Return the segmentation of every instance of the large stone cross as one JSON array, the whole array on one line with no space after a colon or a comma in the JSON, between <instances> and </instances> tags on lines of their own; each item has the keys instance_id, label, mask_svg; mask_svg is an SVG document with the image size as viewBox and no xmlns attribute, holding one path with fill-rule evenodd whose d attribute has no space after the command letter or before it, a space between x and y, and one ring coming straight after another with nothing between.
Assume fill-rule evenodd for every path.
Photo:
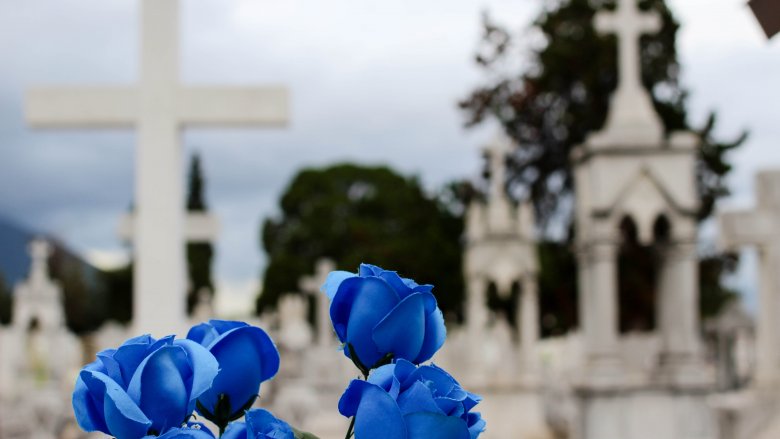
<instances>
[{"instance_id":1,"label":"large stone cross","mask_svg":"<svg viewBox=\"0 0 780 439\"><path fill-rule=\"evenodd\" d=\"M599 33L615 33L618 41L618 87L612 98L605 128L599 136L609 143L618 142L625 146L637 144L644 146L660 143L664 134L663 126L654 108L649 94L642 84L640 52L640 37L644 34L658 32L661 28L661 20L657 13L642 13L637 6L637 0L617 0L617 8L615 12L599 12L594 19L594 26Z\"/></svg>"},{"instance_id":2,"label":"large stone cross","mask_svg":"<svg viewBox=\"0 0 780 439\"><path fill-rule=\"evenodd\" d=\"M288 99L286 89L279 87L255 88L191 87L179 83L179 0L141 0L141 66L138 86L122 86L32 89L27 96L27 119L33 127L137 127L134 238L134 330L160 335L183 330L186 324L184 230L182 159L180 131L184 126L203 125L284 125L288 118Z\"/></svg>"},{"instance_id":3,"label":"large stone cross","mask_svg":"<svg viewBox=\"0 0 780 439\"><path fill-rule=\"evenodd\" d=\"M760 261L759 272L760 283L757 326L757 349L756 380L759 385L780 384L780 329L775 321L780 313L780 231L780 170L758 173L756 190L758 205L756 210L724 213L719 216L721 246L726 249L735 250L743 246L752 246L758 249Z\"/></svg>"},{"instance_id":4,"label":"large stone cross","mask_svg":"<svg viewBox=\"0 0 780 439\"><path fill-rule=\"evenodd\" d=\"M333 331L330 318L329 305L329 301L327 296L321 289L325 282L329 273L337 268L332 260L325 258L321 258L316 263L314 275L302 277L299 282L299 287L303 292L314 296L316 302L317 312L317 344L320 346L327 346L332 344L333 340Z\"/></svg>"}]
</instances>

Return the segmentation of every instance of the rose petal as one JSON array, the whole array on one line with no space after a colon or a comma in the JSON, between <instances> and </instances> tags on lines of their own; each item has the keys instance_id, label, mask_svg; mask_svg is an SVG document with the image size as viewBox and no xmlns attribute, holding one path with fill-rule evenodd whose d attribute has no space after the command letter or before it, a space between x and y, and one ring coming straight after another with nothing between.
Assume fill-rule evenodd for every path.
<instances>
[{"instance_id":1,"label":"rose petal","mask_svg":"<svg viewBox=\"0 0 780 439\"><path fill-rule=\"evenodd\" d=\"M185 350L179 346L164 346L147 357L141 364L131 380L128 389L128 394L152 421L152 429L160 433L181 425L189 413L190 401L188 387L184 380L191 377L193 372Z\"/></svg>"},{"instance_id":2,"label":"rose petal","mask_svg":"<svg viewBox=\"0 0 780 439\"><path fill-rule=\"evenodd\" d=\"M398 296L386 282L378 278L373 277L365 278L354 277L344 280L341 284L331 306L331 318L338 335L343 342L352 344L361 361L366 367L370 367L384 355L378 351L371 336L373 328L400 302ZM345 349L345 355L350 356L349 349Z\"/></svg>"},{"instance_id":3,"label":"rose petal","mask_svg":"<svg viewBox=\"0 0 780 439\"><path fill-rule=\"evenodd\" d=\"M404 417L408 431L408 435L407 439L471 439L469 431L465 421L459 418L449 417L444 415L426 412L419 412L410 414Z\"/></svg>"},{"instance_id":4,"label":"rose petal","mask_svg":"<svg viewBox=\"0 0 780 439\"><path fill-rule=\"evenodd\" d=\"M414 359L415 363L419 364L429 360L443 345L446 339L447 333L443 315L438 306L435 310L427 315L425 325L425 336L418 356Z\"/></svg>"},{"instance_id":5,"label":"rose petal","mask_svg":"<svg viewBox=\"0 0 780 439\"><path fill-rule=\"evenodd\" d=\"M87 386L93 394L102 394L103 411L107 433L119 439L134 439L146 435L152 425L151 421L138 406L118 384L105 374L98 372L82 372L81 376Z\"/></svg>"},{"instance_id":6,"label":"rose petal","mask_svg":"<svg viewBox=\"0 0 780 439\"><path fill-rule=\"evenodd\" d=\"M425 333L425 309L426 301L434 297L429 293L414 293L404 299L376 325L372 333L372 338L381 353L393 353L395 359L407 359L411 361L415 360L420 353Z\"/></svg>"},{"instance_id":7,"label":"rose petal","mask_svg":"<svg viewBox=\"0 0 780 439\"><path fill-rule=\"evenodd\" d=\"M327 295L328 298L332 301L341 283L345 280L352 277L356 277L355 273L351 273L346 271L333 271L328 274L325 283L321 286L320 290Z\"/></svg>"},{"instance_id":8,"label":"rose petal","mask_svg":"<svg viewBox=\"0 0 780 439\"><path fill-rule=\"evenodd\" d=\"M364 381L353 380L339 402L339 409L342 414L349 417L353 413L355 417L355 439L407 439L406 428L399 407L389 394L379 387Z\"/></svg>"}]
</instances>

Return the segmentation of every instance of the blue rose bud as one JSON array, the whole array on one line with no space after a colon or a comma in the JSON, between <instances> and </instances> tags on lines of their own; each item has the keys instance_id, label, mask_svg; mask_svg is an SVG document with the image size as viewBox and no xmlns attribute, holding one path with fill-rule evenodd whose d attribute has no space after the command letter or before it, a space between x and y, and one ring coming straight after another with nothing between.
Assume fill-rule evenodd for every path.
<instances>
[{"instance_id":1,"label":"blue rose bud","mask_svg":"<svg viewBox=\"0 0 780 439\"><path fill-rule=\"evenodd\" d=\"M187 338L204 346L218 361L220 369L210 389L199 396L196 408L199 413L222 428L232 421L241 417L251 407L258 395L261 383L273 377L278 372L280 360L279 354L270 337L261 329L242 322L212 320L207 323L200 324L190 329Z\"/></svg>"},{"instance_id":2,"label":"blue rose bud","mask_svg":"<svg viewBox=\"0 0 780 439\"><path fill-rule=\"evenodd\" d=\"M441 368L434 366L416 366L404 360L400 360L395 364L385 365L373 371L367 381L353 380L339 401L339 412L346 417L355 417L354 429L355 439L476 439L484 430L486 425L480 414L469 411L482 399L478 396L465 391L456 380Z\"/></svg>"},{"instance_id":3,"label":"blue rose bud","mask_svg":"<svg viewBox=\"0 0 780 439\"><path fill-rule=\"evenodd\" d=\"M346 346L344 351L365 373L384 358L405 359L415 364L419 364L430 359L446 340L446 330L442 313L438 307L430 285L419 285L410 279L402 278L395 272L385 270L369 264L361 264L358 274L340 271L331 272L322 288L331 300L330 313L334 329L340 340Z\"/></svg>"},{"instance_id":4,"label":"blue rose bud","mask_svg":"<svg viewBox=\"0 0 780 439\"><path fill-rule=\"evenodd\" d=\"M73 395L72 402L77 422L81 428L88 432L99 431L119 439L138 439L148 435L158 436L173 428L181 427L193 411L197 398L209 388L218 371L217 361L205 348L190 340L176 340L171 336L156 340L146 335L130 339L117 349L104 350L97 354L97 360L86 366L79 374Z\"/></svg>"},{"instance_id":5,"label":"blue rose bud","mask_svg":"<svg viewBox=\"0 0 780 439\"><path fill-rule=\"evenodd\" d=\"M253 409L246 412L246 422L234 422L230 424L221 439L295 439L294 430L285 422L275 417L269 411L262 409Z\"/></svg>"}]
</instances>

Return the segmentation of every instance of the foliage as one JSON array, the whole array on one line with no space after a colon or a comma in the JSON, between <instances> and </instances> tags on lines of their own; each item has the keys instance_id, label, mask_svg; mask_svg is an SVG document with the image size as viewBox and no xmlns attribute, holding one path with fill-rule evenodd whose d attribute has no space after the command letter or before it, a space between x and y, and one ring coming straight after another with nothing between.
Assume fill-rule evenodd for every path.
<instances>
[{"instance_id":1,"label":"foliage","mask_svg":"<svg viewBox=\"0 0 780 439\"><path fill-rule=\"evenodd\" d=\"M460 105L467 117L467 125L474 125L489 119L497 120L519 146L509 162L509 187L522 188L511 193L528 194L533 202L543 230L571 223L571 203L573 192L573 177L569 156L573 149L584 142L588 135L602 127L606 118L610 97L617 85L616 57L617 51L615 36L599 36L591 25L596 11L615 7L615 0L562 0L547 5L535 22L531 31L522 35L531 37L532 45L526 68L519 72L510 66L520 39L485 15L483 37L475 59L490 78L485 85L476 88ZM687 91L680 85L680 71L675 44L679 25L663 0L639 0L639 8L660 13L662 24L661 32L641 37L642 82L651 93L654 105L668 132L690 130L699 134L701 140L696 163L697 186L701 207L697 217L701 220L711 217L717 199L728 194L725 177L732 170L725 154L744 143L745 133L730 141L716 139L716 115L711 113L702 127L692 126L688 121L686 107ZM637 288L641 292L623 296L623 311L631 312L621 324L624 329L635 326L649 327L654 324L647 314L652 315L652 285L648 278L654 269L651 248L623 249L620 260L621 271L637 275L621 278L622 288ZM574 239L570 232L560 248L542 246L542 306L561 307L544 318L562 319L573 324L569 314L576 305L567 299L576 297L574 281L555 286L547 280L576 279L576 262L562 253ZM702 276L702 303L721 303L708 294L722 292L719 276ZM723 258L702 261L702 271L721 273L730 266L715 267ZM707 313L716 312L716 308L705 306ZM555 299L544 296L555 290Z\"/></svg>"},{"instance_id":2,"label":"foliage","mask_svg":"<svg viewBox=\"0 0 780 439\"><path fill-rule=\"evenodd\" d=\"M12 301L10 291L8 291L5 281L1 272L0 274L0 325L7 325L11 322L12 310Z\"/></svg>"},{"instance_id":3,"label":"foliage","mask_svg":"<svg viewBox=\"0 0 780 439\"><path fill-rule=\"evenodd\" d=\"M262 226L261 243L268 255L268 264L263 280L263 292L257 300L257 312L274 307L280 295L298 290L298 279L313 272L316 260L323 257L332 258L340 269L354 270L362 262L394 267L402 275L413 272L418 282L436 284L434 291L440 306L446 312L460 314L463 295L460 237L463 229L462 218L441 202L425 193L416 179L404 177L385 167L368 167L349 164L342 164L323 169L305 169L295 176L280 200L281 213L277 218L266 220Z\"/></svg>"},{"instance_id":4,"label":"foliage","mask_svg":"<svg viewBox=\"0 0 780 439\"><path fill-rule=\"evenodd\" d=\"M52 254L49 259L50 276L61 286L63 295L63 303L67 325L70 330L78 334L92 331L98 328L103 321L104 303L101 294L100 275L98 271L92 271L78 259L67 253L63 246L54 244Z\"/></svg>"},{"instance_id":5,"label":"foliage","mask_svg":"<svg viewBox=\"0 0 780 439\"><path fill-rule=\"evenodd\" d=\"M112 270L104 271L103 274L105 284L106 304L107 304L104 317L107 320L113 320L120 323L126 324L130 322L132 318L133 302L133 275L132 264Z\"/></svg>"},{"instance_id":6,"label":"foliage","mask_svg":"<svg viewBox=\"0 0 780 439\"><path fill-rule=\"evenodd\" d=\"M723 275L734 271L738 262L738 258L733 254L714 254L702 258L699 271L700 283L702 287L700 307L701 314L707 316L715 316L727 304L739 297L737 292L724 286L720 281Z\"/></svg>"},{"instance_id":7,"label":"foliage","mask_svg":"<svg viewBox=\"0 0 780 439\"><path fill-rule=\"evenodd\" d=\"M513 183L529 188L540 219L545 223L563 208L561 201L572 191L572 177L569 156L573 148L582 143L588 134L600 128L605 120L610 97L617 85L616 58L616 40L614 36L598 36L591 24L596 10L614 7L614 0L564 0L543 11L533 26L544 43L532 50L530 68L520 74L499 72L500 67L516 54L512 50L517 43L511 33L486 17L482 45L476 57L477 63L498 79L476 89L460 104L467 115L469 124L476 124L488 118L497 119L520 146L511 163L511 176ZM660 13L663 25L659 33L641 37L642 80L646 88L651 91L655 107L668 132L692 129L701 135L697 170L699 195L702 201L700 217L705 218L711 215L715 199L728 193L723 179L731 168L723 154L743 143L744 134L734 141L725 142L714 139L715 115L710 115L706 124L698 129L689 125L685 108L687 92L679 83L679 66L675 44L679 25L663 0L641 0L640 8Z\"/></svg>"}]
</instances>

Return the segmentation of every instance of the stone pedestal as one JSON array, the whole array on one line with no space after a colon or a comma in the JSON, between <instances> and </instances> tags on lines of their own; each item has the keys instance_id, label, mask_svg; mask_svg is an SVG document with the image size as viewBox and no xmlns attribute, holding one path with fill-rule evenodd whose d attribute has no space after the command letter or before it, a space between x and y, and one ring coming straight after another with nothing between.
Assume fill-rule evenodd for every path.
<instances>
[{"instance_id":1,"label":"stone pedestal","mask_svg":"<svg viewBox=\"0 0 780 439\"><path fill-rule=\"evenodd\" d=\"M708 405L709 394L705 392L691 391L683 391L671 393L665 388L645 387L647 388L615 388L608 391L588 389L580 389L577 394L578 406L578 421L570 439L666 439L717 438L716 412Z\"/></svg>"}]
</instances>

